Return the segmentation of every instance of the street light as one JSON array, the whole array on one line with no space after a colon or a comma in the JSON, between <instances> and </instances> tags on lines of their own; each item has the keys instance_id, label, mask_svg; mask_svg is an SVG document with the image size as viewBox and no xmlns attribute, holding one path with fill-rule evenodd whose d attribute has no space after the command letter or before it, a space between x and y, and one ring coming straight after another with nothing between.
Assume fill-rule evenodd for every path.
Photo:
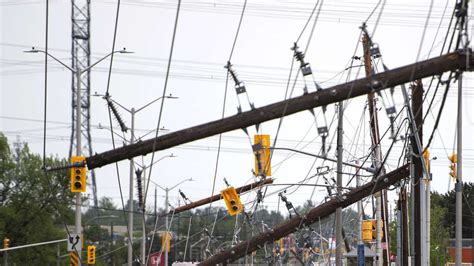
<instances>
[{"instance_id":1,"label":"street light","mask_svg":"<svg viewBox=\"0 0 474 266\"><path fill-rule=\"evenodd\" d=\"M191 178L187 179L186 179L179 182L175 185L170 188L166 187L163 187L156 183L152 181L155 185L164 191L165 191L165 214L168 214L168 205L169 207L168 195L169 191L173 190L174 189L183 183L189 181L195 181ZM168 215L166 215L165 224L165 230L168 231ZM166 249L165 256L165 265L168 265L168 253ZM166 233L165 239L164 243L168 243L168 233ZM163 246L162 249L163 251Z\"/></svg>"},{"instance_id":2,"label":"street light","mask_svg":"<svg viewBox=\"0 0 474 266\"><path fill-rule=\"evenodd\" d=\"M116 104L131 115L131 123L130 132L131 134L129 144L133 144L135 140L135 114L143 110L152 104L159 100L164 98L171 99L177 99L179 98L171 95L161 96L153 100L141 107L137 109L133 108L129 109L122 105L116 101L110 98L110 95L104 95L96 94L93 96L101 96L108 101L111 101ZM129 190L129 214L128 227L130 232L129 234L130 244L132 243L133 237L133 182L134 178L133 177L134 173L133 168L134 162L133 157L130 161L130 167ZM128 246L128 265L131 265L133 257L133 249L132 244ZM141 251L141 255L143 262L145 259L145 237L143 235L141 243L142 246ZM172 155L170 156L165 156L154 162L150 166L167 157L175 157ZM143 218L142 226L143 234L145 235L145 222ZM126 132L126 128L121 130Z\"/></svg>"},{"instance_id":3,"label":"street light","mask_svg":"<svg viewBox=\"0 0 474 266\"><path fill-rule=\"evenodd\" d=\"M77 84L76 91L76 99L77 97L76 107L76 156L82 156L81 139L81 122L82 106L80 101L81 97L81 78L82 74L87 72L93 67L108 57L116 53L133 53L125 50L127 49L113 51L106 55L93 64L83 69L78 68L78 66L74 69L70 67L61 61L57 58L46 51L37 49L36 50L33 46L32 49L28 51L23 51L26 53L43 53L56 61L65 67L69 70L76 75L76 80ZM81 203L82 205L81 193L77 193L76 196L75 226L77 234L81 234L82 229L81 226ZM78 252L79 259L81 259L81 254L82 253Z\"/></svg>"}]
</instances>

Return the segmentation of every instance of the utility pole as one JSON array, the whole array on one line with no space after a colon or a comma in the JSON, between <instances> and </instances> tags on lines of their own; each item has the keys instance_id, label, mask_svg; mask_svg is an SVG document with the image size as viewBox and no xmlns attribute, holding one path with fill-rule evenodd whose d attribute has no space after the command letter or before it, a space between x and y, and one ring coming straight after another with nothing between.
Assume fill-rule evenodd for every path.
<instances>
[{"instance_id":1,"label":"utility pole","mask_svg":"<svg viewBox=\"0 0 474 266\"><path fill-rule=\"evenodd\" d=\"M414 261L415 265L422 265L422 261L423 251L422 246L423 234L422 232L425 225L422 221L422 214L421 197L424 196L423 189L423 167L421 159L419 158L420 151L413 135L411 139L412 145L412 162L414 165L414 174L413 178L414 190L414 204L413 208L414 216L413 218L414 222ZM422 145L422 140L423 136L422 132L423 113L422 109L423 97L423 86L421 80L417 80L412 88L412 109L414 113L414 119L417 127L415 132L411 133L417 134L420 141L420 145Z\"/></svg>"},{"instance_id":2,"label":"utility pole","mask_svg":"<svg viewBox=\"0 0 474 266\"><path fill-rule=\"evenodd\" d=\"M380 146L380 135L378 125L378 117L375 105L375 93L367 93L368 107L370 119L371 135L371 142L374 148L374 153L373 157L375 169L380 169L382 160L382 156ZM382 238L382 196L381 192L375 194L376 200L376 265L381 266L383 261ZM364 59L365 73L367 77L372 77L372 66L370 50L370 38L367 33L364 33L363 40ZM381 168L380 173L382 174L385 172Z\"/></svg>"},{"instance_id":3,"label":"utility pole","mask_svg":"<svg viewBox=\"0 0 474 266\"><path fill-rule=\"evenodd\" d=\"M168 266L168 248L167 246L169 234L168 221L168 215L165 216L165 232L166 230L165 240L164 242L166 247L164 249L162 246L162 250L164 250L165 254L165 266ZM165 189L165 213L167 214L168 212L168 207L169 203L168 198L169 190L167 186Z\"/></svg>"},{"instance_id":4,"label":"utility pole","mask_svg":"<svg viewBox=\"0 0 474 266\"><path fill-rule=\"evenodd\" d=\"M121 147L91 156L86 159L88 169L93 169L137 156L170 148L182 144L238 129L244 128L307 110L364 95L370 92L375 92L397 86L418 79L440 74L444 72L458 69L462 70L466 69L466 62L474 65L474 58L471 53L465 53L457 51L437 57L383 72L378 74L341 84L319 91L313 92L268 105L228 117L192 127L180 130L164 135L139 142L132 145Z\"/></svg>"},{"instance_id":5,"label":"utility pole","mask_svg":"<svg viewBox=\"0 0 474 266\"><path fill-rule=\"evenodd\" d=\"M461 72L458 78L458 99L457 132L457 177L455 186L456 198L456 212L455 235L455 249L456 253L455 260L456 266L461 266L462 262L462 195L463 191L462 176L462 85L463 73Z\"/></svg>"},{"instance_id":6,"label":"utility pole","mask_svg":"<svg viewBox=\"0 0 474 266\"><path fill-rule=\"evenodd\" d=\"M336 179L337 185L337 197L340 197L342 193L342 171L343 149L343 102L341 101L338 106L338 116L337 139L337 181ZM342 266L343 245L342 232L342 208L340 207L336 209L336 231L336 266Z\"/></svg>"},{"instance_id":7,"label":"utility pole","mask_svg":"<svg viewBox=\"0 0 474 266\"><path fill-rule=\"evenodd\" d=\"M130 166L129 189L129 215L128 220L129 218L128 225L129 237L127 263L128 261L128 266L132 266L133 254L133 199L134 185L133 181L134 179L133 177L134 173L133 169L134 165L134 161L132 157L130 160ZM132 107L130 111L131 115L131 125L130 132L131 130L130 143L131 146L134 142L134 125L135 109Z\"/></svg>"},{"instance_id":8,"label":"utility pole","mask_svg":"<svg viewBox=\"0 0 474 266\"><path fill-rule=\"evenodd\" d=\"M408 266L409 251L408 244L409 235L408 232L408 224L409 224L407 212L407 197L406 188L402 186L399 196L401 219L400 224L401 222L401 255L400 260L401 266Z\"/></svg>"}]
</instances>

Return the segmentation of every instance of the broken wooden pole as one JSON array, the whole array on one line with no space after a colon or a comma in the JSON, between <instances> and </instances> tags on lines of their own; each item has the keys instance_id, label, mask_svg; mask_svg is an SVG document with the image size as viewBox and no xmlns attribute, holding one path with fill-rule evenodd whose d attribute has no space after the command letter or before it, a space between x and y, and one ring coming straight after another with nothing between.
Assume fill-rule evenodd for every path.
<instances>
[{"instance_id":1,"label":"broken wooden pole","mask_svg":"<svg viewBox=\"0 0 474 266\"><path fill-rule=\"evenodd\" d=\"M229 263L247 254L249 254L263 247L265 243L270 243L290 234L295 232L300 228L315 223L320 219L328 216L338 208L344 208L368 196L388 187L409 176L409 166L407 164L385 175L381 175L376 179L362 186L353 189L349 192L338 197L336 197L312 209L305 215L295 217L282 224L254 237L249 240L241 242L233 247L217 254L200 263L199 265L217 265L221 263Z\"/></svg>"},{"instance_id":2,"label":"broken wooden pole","mask_svg":"<svg viewBox=\"0 0 474 266\"><path fill-rule=\"evenodd\" d=\"M221 194L217 194L210 197L196 201L186 205L177 208L169 212L169 214L175 213L173 214L175 214L195 208L204 205L221 199L222 198ZM272 184L274 180L274 179L270 178L267 178L260 181L237 188L236 189L237 193L240 194L251 190L268 184Z\"/></svg>"},{"instance_id":3,"label":"broken wooden pole","mask_svg":"<svg viewBox=\"0 0 474 266\"><path fill-rule=\"evenodd\" d=\"M229 117L167 134L159 137L146 140L91 156L86 159L87 168L92 169L104 166L112 163L161 150L167 149L182 144L227 132L247 127L306 110L327 105L391 87L419 79L458 69L465 70L467 64L473 65L473 57L468 58L465 52L458 51L381 73L307 94L282 101Z\"/></svg>"}]
</instances>

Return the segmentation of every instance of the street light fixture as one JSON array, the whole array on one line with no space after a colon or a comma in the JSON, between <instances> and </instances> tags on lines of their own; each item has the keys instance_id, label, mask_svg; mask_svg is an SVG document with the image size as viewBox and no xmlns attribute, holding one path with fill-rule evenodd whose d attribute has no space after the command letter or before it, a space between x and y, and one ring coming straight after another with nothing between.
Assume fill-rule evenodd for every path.
<instances>
[{"instance_id":1,"label":"street light fixture","mask_svg":"<svg viewBox=\"0 0 474 266\"><path fill-rule=\"evenodd\" d=\"M81 94L81 77L83 73L85 73L108 57L116 53L133 53L126 50L126 49L114 51L106 55L91 65L83 69L70 67L54 56L46 51L38 49L33 48L28 51L23 51L26 53L43 53L53 59L76 75L76 100L77 98L76 111L77 116L76 119L76 156L82 156L81 137L81 123L82 105L80 104ZM76 232L77 234L81 234L82 230L81 219L81 203L82 205L81 193L77 193L76 196L75 224ZM81 260L81 254L79 251L78 256Z\"/></svg>"},{"instance_id":2,"label":"street light fixture","mask_svg":"<svg viewBox=\"0 0 474 266\"><path fill-rule=\"evenodd\" d=\"M116 104L131 115L130 137L129 144L133 144L135 141L135 114L141 111L152 104L159 100L164 98L171 99L177 99L179 98L171 95L161 96L153 100L141 107L137 109L133 108L129 109L119 103L111 98L110 95L102 95L95 93L94 96L101 96L108 101L111 101ZM128 223L130 244L132 243L133 237L133 188L134 174L133 168L134 162L133 157L130 161L130 167L129 190L129 218ZM130 266L132 259L133 253L133 249L132 244L128 245L128 262ZM145 237L143 235L142 241L141 256L143 261L145 258ZM174 157L174 155L172 154L163 157L156 161L151 164L150 166L167 157ZM145 223L145 219L143 219L142 226L143 234L145 235ZM124 132L128 129L127 128L121 130ZM145 187L145 191L147 191L147 187Z\"/></svg>"}]
</instances>

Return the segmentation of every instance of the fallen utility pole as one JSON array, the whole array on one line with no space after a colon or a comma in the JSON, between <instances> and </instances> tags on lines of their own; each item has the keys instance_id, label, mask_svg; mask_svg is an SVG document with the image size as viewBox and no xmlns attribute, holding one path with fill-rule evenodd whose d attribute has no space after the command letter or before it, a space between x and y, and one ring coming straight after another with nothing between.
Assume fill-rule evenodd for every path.
<instances>
[{"instance_id":1,"label":"fallen utility pole","mask_svg":"<svg viewBox=\"0 0 474 266\"><path fill-rule=\"evenodd\" d=\"M168 134L91 156L86 159L88 169L93 169L123 160L176 146L193 141L238 129L244 128L288 115L345 100L413 81L419 79L459 69L466 70L466 61L470 65L474 64L474 60L470 53L458 51L374 75L307 94L258 108L229 117L178 131Z\"/></svg>"},{"instance_id":2,"label":"fallen utility pole","mask_svg":"<svg viewBox=\"0 0 474 266\"><path fill-rule=\"evenodd\" d=\"M221 194L217 194L210 197L196 201L186 205L182 206L170 211L169 214L175 213L173 214L175 214L195 208L222 199L222 198ZM237 193L240 194L249 191L258 187L273 183L274 179L270 178L267 178L257 182L240 187L236 188Z\"/></svg>"},{"instance_id":3,"label":"fallen utility pole","mask_svg":"<svg viewBox=\"0 0 474 266\"><path fill-rule=\"evenodd\" d=\"M233 247L215 255L202 262L200 265L216 265L220 263L229 263L245 255L262 248L265 243L270 243L290 234L295 232L300 228L304 226L310 225L331 214L338 208L344 208L370 195L388 187L409 176L409 166L405 165L387 174L383 175L362 186L355 188L349 192L334 198L312 209L305 216L297 216L278 226L264 233L258 235L246 241L241 242Z\"/></svg>"}]
</instances>

